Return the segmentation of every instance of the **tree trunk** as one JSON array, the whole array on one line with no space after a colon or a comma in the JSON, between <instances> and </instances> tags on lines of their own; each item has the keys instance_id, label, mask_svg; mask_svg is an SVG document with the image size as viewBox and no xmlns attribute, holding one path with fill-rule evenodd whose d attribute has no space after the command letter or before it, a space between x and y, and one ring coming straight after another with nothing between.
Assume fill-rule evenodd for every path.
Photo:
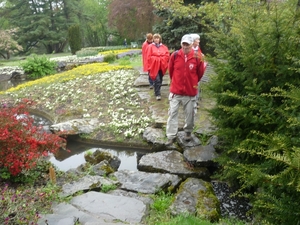
<instances>
[{"instance_id":1,"label":"tree trunk","mask_svg":"<svg viewBox=\"0 0 300 225\"><path fill-rule=\"evenodd\" d=\"M0 52L0 54L5 60L6 58L6 56Z\"/></svg>"}]
</instances>

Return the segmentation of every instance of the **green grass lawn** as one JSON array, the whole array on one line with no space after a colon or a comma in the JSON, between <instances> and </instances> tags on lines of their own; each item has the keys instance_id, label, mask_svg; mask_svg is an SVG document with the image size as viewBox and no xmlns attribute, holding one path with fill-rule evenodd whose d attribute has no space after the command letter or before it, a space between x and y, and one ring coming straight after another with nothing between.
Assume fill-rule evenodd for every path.
<instances>
[{"instance_id":1,"label":"green grass lawn","mask_svg":"<svg viewBox=\"0 0 300 225\"><path fill-rule=\"evenodd\" d=\"M24 60L26 60L27 57L30 57L28 56L12 56L9 60L1 58L0 59L0 67L11 66L19 66L20 62ZM47 54L43 54L50 58L61 57L65 56L69 56L73 55L69 52L67 53L61 53Z\"/></svg>"}]
</instances>

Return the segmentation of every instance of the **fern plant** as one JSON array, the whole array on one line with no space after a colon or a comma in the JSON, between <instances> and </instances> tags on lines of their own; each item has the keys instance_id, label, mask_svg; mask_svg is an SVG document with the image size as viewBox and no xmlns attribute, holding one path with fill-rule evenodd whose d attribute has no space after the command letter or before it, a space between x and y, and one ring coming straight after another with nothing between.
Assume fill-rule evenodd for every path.
<instances>
[{"instance_id":1,"label":"fern plant","mask_svg":"<svg viewBox=\"0 0 300 225\"><path fill-rule=\"evenodd\" d=\"M35 54L28 58L27 59L25 62L21 62L20 65L23 69L26 74L27 74L27 78L32 79L36 79L49 75L55 74L56 72L57 63L54 61L52 61L44 55L43 56L39 56Z\"/></svg>"}]
</instances>

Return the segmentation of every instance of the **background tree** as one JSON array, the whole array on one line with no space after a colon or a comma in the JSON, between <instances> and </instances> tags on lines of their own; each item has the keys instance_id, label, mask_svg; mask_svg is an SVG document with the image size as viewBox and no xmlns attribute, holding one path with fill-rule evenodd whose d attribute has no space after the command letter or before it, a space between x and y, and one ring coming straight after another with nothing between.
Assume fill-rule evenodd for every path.
<instances>
[{"instance_id":1,"label":"background tree","mask_svg":"<svg viewBox=\"0 0 300 225\"><path fill-rule=\"evenodd\" d=\"M84 0L80 2L80 8L82 9L82 13L80 16L80 20L81 28L83 32L83 37L84 45L89 47L100 46L106 46L108 41L111 34L117 32L111 31L108 26L108 1L102 0Z\"/></svg>"},{"instance_id":2,"label":"background tree","mask_svg":"<svg viewBox=\"0 0 300 225\"><path fill-rule=\"evenodd\" d=\"M190 18L178 16L179 15L174 15L171 10L165 9L167 10L159 10L155 11L155 14L163 20L159 23L154 25L153 29L155 34L156 33L160 33L163 38L163 43L164 43L171 49L179 49L181 48L180 43L180 41L183 35L189 33L201 33L201 27L198 23L194 23ZM203 38L201 36L201 42L200 42L202 45L202 40Z\"/></svg>"},{"instance_id":3,"label":"background tree","mask_svg":"<svg viewBox=\"0 0 300 225\"><path fill-rule=\"evenodd\" d=\"M212 0L201 1L197 0L178 0L170 1L156 0L152 0L153 5L155 6L156 10L155 12L160 19L162 19L160 23L156 23L154 27L155 32L160 33L164 39L164 43L168 45L169 48L178 49L180 48L180 42L181 38L184 34L191 33L196 33L200 34L201 38L200 46L202 51L206 54L209 53L213 56L213 48L207 45L208 40L206 34L206 29L204 25L210 21L205 21L203 15L204 11L204 4L207 2L216 2Z\"/></svg>"},{"instance_id":4,"label":"background tree","mask_svg":"<svg viewBox=\"0 0 300 225\"><path fill-rule=\"evenodd\" d=\"M50 0L32 1L12 0L8 0L5 4L1 14L8 19L11 26L18 27L18 37L17 41L23 46L25 53L35 47L44 46L47 53L62 52L67 43L67 31L70 26L78 21L76 13L77 11L78 0Z\"/></svg>"},{"instance_id":5,"label":"background tree","mask_svg":"<svg viewBox=\"0 0 300 225\"><path fill-rule=\"evenodd\" d=\"M217 74L210 83L210 89L216 96L216 107L210 112L218 129L217 134L220 140L222 155L218 160L223 168L219 177L234 184L239 188L239 192L244 194L251 199L254 214L258 223L267 224L300 224L299 212L300 190L300 143L299 139L300 125L299 121L300 103L300 94L299 90L300 80L300 29L299 25L300 19L298 0L260 2L248 0L249 1L220 1L220 4L207 4L205 12L208 20L213 21L209 35L214 46L217 58L210 60Z\"/></svg>"},{"instance_id":6,"label":"background tree","mask_svg":"<svg viewBox=\"0 0 300 225\"><path fill-rule=\"evenodd\" d=\"M3 10L2 6L1 8L0 6L0 29L5 30L10 28L9 21L4 17L2 12ZM5 3L2 1L0 1L0 5L2 5Z\"/></svg>"},{"instance_id":7,"label":"background tree","mask_svg":"<svg viewBox=\"0 0 300 225\"><path fill-rule=\"evenodd\" d=\"M109 6L109 13L108 17L109 21L109 26L113 28L115 27L118 32L123 38L127 38L127 41L134 40L134 41L139 40L143 40L145 39L144 35L149 32L152 32L152 27L155 22L157 18L153 13L154 8L150 0L126 0L128 1L120 0L112 0Z\"/></svg>"},{"instance_id":8,"label":"background tree","mask_svg":"<svg viewBox=\"0 0 300 225\"><path fill-rule=\"evenodd\" d=\"M68 31L68 40L71 50L71 52L74 56L75 54L77 53L75 52L80 50L82 45L82 41L80 29L79 25L74 25L70 27Z\"/></svg>"},{"instance_id":9,"label":"background tree","mask_svg":"<svg viewBox=\"0 0 300 225\"><path fill-rule=\"evenodd\" d=\"M23 50L22 46L19 45L13 38L14 35L16 31L16 29L11 29L13 30L0 30L0 55L5 59L10 59L10 55L13 53L17 53Z\"/></svg>"}]
</instances>

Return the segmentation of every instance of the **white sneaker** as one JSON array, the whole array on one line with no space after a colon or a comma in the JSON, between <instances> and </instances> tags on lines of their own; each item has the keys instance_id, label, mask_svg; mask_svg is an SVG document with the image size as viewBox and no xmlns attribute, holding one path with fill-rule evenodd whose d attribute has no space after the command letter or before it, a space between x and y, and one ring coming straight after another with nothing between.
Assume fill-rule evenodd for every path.
<instances>
[{"instance_id":1,"label":"white sneaker","mask_svg":"<svg viewBox=\"0 0 300 225\"><path fill-rule=\"evenodd\" d=\"M161 96L156 96L156 100L159 101L161 100Z\"/></svg>"}]
</instances>

